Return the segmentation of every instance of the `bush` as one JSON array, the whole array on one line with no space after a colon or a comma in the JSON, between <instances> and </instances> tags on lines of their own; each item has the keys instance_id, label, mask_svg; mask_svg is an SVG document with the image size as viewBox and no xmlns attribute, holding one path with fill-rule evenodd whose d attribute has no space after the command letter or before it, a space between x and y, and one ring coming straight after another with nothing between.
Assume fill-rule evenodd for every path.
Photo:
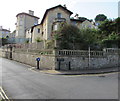
<instances>
[{"instance_id":1,"label":"bush","mask_svg":"<svg viewBox=\"0 0 120 101\"><path fill-rule=\"evenodd\" d=\"M34 40L37 42L42 42L44 40L42 40L38 37Z\"/></svg>"}]
</instances>

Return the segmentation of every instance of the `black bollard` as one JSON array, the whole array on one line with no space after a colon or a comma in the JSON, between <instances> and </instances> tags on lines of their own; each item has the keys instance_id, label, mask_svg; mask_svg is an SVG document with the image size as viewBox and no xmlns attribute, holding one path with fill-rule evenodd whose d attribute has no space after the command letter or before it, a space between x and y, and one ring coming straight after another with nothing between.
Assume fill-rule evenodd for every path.
<instances>
[{"instance_id":1,"label":"black bollard","mask_svg":"<svg viewBox=\"0 0 120 101\"><path fill-rule=\"evenodd\" d=\"M37 69L39 69L39 61L37 61Z\"/></svg>"},{"instance_id":2,"label":"black bollard","mask_svg":"<svg viewBox=\"0 0 120 101\"><path fill-rule=\"evenodd\" d=\"M39 69L39 64L40 58L38 58L40 57L36 58L37 64L37 69Z\"/></svg>"},{"instance_id":3,"label":"black bollard","mask_svg":"<svg viewBox=\"0 0 120 101\"><path fill-rule=\"evenodd\" d=\"M71 64L70 60L68 64L69 70L71 70Z\"/></svg>"}]
</instances>

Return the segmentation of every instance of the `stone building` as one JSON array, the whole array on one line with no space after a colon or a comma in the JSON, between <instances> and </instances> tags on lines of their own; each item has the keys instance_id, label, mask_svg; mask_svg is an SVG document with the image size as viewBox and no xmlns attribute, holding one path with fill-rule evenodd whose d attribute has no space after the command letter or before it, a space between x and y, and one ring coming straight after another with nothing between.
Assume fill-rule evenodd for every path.
<instances>
[{"instance_id":1,"label":"stone building","mask_svg":"<svg viewBox=\"0 0 120 101\"><path fill-rule=\"evenodd\" d=\"M0 38L9 38L10 36L10 30L2 28L2 26L0 26Z\"/></svg>"},{"instance_id":2,"label":"stone building","mask_svg":"<svg viewBox=\"0 0 120 101\"><path fill-rule=\"evenodd\" d=\"M32 43L35 42L35 38L36 40L39 36L42 40L50 40L52 39L52 35L54 32L55 31L58 29L60 23L63 22L70 23L70 18L71 14L73 14L72 12L67 9L67 8L60 5L47 9L41 21L41 23L32 27L26 31L26 36L28 37L25 37L33 40L31 41ZM28 34L30 30L32 31L30 32L32 33Z\"/></svg>"},{"instance_id":3,"label":"stone building","mask_svg":"<svg viewBox=\"0 0 120 101\"><path fill-rule=\"evenodd\" d=\"M34 16L34 11L29 10L29 13L23 13L25 12L21 13L20 13L16 15L17 19L16 28L16 34L15 39L16 37L16 43L24 43L26 40L26 29L27 29L33 26L38 24L38 21L39 17Z\"/></svg>"},{"instance_id":4,"label":"stone building","mask_svg":"<svg viewBox=\"0 0 120 101\"><path fill-rule=\"evenodd\" d=\"M53 35L58 29L60 25L60 23L65 22L65 23L74 25L78 27L79 28L83 28L83 24L84 26L86 23L86 27L94 28L94 25L89 21L84 21L77 18L73 19L72 17L72 19L70 18L73 13L74 12L70 12L72 11L68 10L66 6L59 5L54 7L53 7L46 10L44 15L42 19L40 24L35 25L30 28L29 27L26 31L26 38L30 41L28 42L34 43L37 38L40 38L42 40L51 40Z\"/></svg>"},{"instance_id":5,"label":"stone building","mask_svg":"<svg viewBox=\"0 0 120 101\"><path fill-rule=\"evenodd\" d=\"M82 22L79 26L80 29L92 28L97 29L97 27L94 22L93 22L86 20Z\"/></svg>"}]
</instances>

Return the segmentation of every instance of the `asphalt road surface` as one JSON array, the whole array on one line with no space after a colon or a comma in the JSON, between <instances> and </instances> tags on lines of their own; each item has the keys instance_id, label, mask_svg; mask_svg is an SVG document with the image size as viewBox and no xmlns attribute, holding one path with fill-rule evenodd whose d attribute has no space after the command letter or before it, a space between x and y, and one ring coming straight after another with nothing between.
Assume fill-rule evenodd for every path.
<instances>
[{"instance_id":1,"label":"asphalt road surface","mask_svg":"<svg viewBox=\"0 0 120 101\"><path fill-rule=\"evenodd\" d=\"M53 75L37 72L31 71L29 66L10 60L0 58L1 63L0 74L2 70L2 86L8 97L14 99L118 99L118 74L111 74L103 76L98 76L94 75L88 76L73 76L57 75Z\"/></svg>"}]
</instances>

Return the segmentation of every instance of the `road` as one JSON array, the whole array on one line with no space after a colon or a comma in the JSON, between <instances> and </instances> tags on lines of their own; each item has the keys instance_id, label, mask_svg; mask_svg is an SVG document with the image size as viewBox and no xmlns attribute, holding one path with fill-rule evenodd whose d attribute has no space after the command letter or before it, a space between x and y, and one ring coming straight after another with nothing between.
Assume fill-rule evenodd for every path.
<instances>
[{"instance_id":1,"label":"road","mask_svg":"<svg viewBox=\"0 0 120 101\"><path fill-rule=\"evenodd\" d=\"M37 72L31 71L29 66L10 60L0 58L2 68L0 68L0 71L2 71L2 86L8 97L14 99L117 99L118 97L118 74L111 74L104 76L106 77L100 76L71 76L57 75L53 75Z\"/></svg>"}]
</instances>

